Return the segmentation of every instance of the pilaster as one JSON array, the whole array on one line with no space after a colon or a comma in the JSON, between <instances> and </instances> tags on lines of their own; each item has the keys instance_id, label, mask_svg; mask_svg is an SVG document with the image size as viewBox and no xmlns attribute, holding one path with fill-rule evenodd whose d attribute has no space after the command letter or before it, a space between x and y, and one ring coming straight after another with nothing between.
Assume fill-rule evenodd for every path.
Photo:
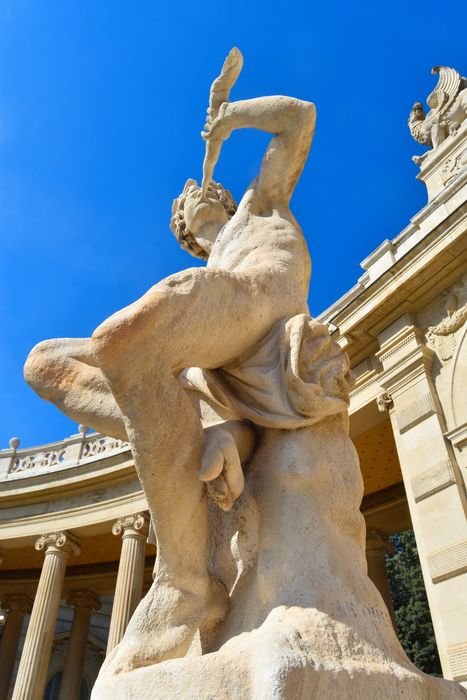
<instances>
[{"instance_id":1,"label":"pilaster","mask_svg":"<svg viewBox=\"0 0 467 700\"><path fill-rule=\"evenodd\" d=\"M446 422L436 391L432 376L433 351L424 344L422 332L414 325L410 316L406 313L379 335L380 350L377 354L383 366L383 372L379 379L381 386L389 393L393 403L388 406L419 553L444 676L460 681L467 680L467 605L464 600L467 586L467 538L465 489L459 467L450 442L446 437ZM466 654L460 653L465 646Z\"/></svg>"}]
</instances>

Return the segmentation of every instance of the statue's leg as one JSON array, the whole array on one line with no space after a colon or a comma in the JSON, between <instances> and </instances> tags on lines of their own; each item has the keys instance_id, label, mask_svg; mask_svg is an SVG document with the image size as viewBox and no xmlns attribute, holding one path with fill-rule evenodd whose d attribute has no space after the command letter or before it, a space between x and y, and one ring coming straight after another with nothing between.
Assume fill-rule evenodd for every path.
<instances>
[{"instance_id":1,"label":"statue's leg","mask_svg":"<svg viewBox=\"0 0 467 700\"><path fill-rule=\"evenodd\" d=\"M201 463L203 439L202 427L194 406L178 379L179 370L187 366L218 367L239 356L264 335L282 311L280 300L275 305L269 288L257 288L252 280L220 272L197 268L175 275L154 287L141 299L104 322L93 335L96 348L96 357L122 412L138 471L155 526L158 549L158 560L154 586L135 612L124 638L107 663L112 673L185 655L199 626L224 614L226 607L220 589L208 574L206 562L207 532L207 503L205 486L196 475Z\"/></svg>"},{"instance_id":2,"label":"statue's leg","mask_svg":"<svg viewBox=\"0 0 467 700\"><path fill-rule=\"evenodd\" d=\"M77 339L57 339L44 341L35 346L28 356L24 369L24 375L27 382L43 399L52 402L64 413L73 420L104 434L124 440L128 440L120 410L100 370L96 365L91 338Z\"/></svg>"}]
</instances>

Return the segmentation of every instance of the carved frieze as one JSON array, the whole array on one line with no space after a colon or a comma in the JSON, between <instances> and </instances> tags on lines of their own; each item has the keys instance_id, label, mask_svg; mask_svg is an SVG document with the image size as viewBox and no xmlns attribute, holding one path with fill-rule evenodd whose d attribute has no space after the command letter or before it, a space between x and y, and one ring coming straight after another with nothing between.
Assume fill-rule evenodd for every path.
<instances>
[{"instance_id":1,"label":"carved frieze","mask_svg":"<svg viewBox=\"0 0 467 700\"><path fill-rule=\"evenodd\" d=\"M467 166L467 149L455 157L451 157L446 160L445 164L441 170L440 176L444 185L448 182L465 166Z\"/></svg>"}]
</instances>

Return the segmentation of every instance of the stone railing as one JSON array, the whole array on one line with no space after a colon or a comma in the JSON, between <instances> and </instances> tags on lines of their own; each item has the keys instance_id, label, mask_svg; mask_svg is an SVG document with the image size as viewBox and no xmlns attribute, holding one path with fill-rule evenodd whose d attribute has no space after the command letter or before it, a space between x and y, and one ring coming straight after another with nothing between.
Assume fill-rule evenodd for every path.
<instances>
[{"instance_id":1,"label":"stone railing","mask_svg":"<svg viewBox=\"0 0 467 700\"><path fill-rule=\"evenodd\" d=\"M20 442L18 438L11 438L10 443L10 449L0 450L0 480L4 480L25 477L71 467L93 459L105 457L111 454L128 451L130 446L123 441L97 433L88 433L84 426L79 426L79 433L61 441L37 447L22 449L18 449Z\"/></svg>"}]
</instances>

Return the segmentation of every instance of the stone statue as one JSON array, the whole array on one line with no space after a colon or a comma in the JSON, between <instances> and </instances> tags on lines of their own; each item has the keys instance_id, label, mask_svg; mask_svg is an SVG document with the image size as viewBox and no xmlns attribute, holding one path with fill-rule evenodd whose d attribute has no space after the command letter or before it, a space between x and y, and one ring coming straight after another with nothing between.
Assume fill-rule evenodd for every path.
<instances>
[{"instance_id":1,"label":"stone statue","mask_svg":"<svg viewBox=\"0 0 467 700\"><path fill-rule=\"evenodd\" d=\"M450 135L455 134L467 115L467 79L463 77L454 69L444 66L437 66L432 69L432 74L440 74L437 86L427 99L431 111L426 115L421 103L417 102L413 105L408 122L409 129L413 137L417 142L435 149ZM415 156L414 161L420 164L420 157Z\"/></svg>"},{"instance_id":2,"label":"stone statue","mask_svg":"<svg viewBox=\"0 0 467 700\"><path fill-rule=\"evenodd\" d=\"M352 378L347 357L331 339L326 328L309 317L307 299L311 268L306 242L288 204L309 152L315 125L315 106L309 102L277 95L229 103L229 93L242 69L242 54L234 48L213 85L204 135L207 144L202 186L189 179L173 207L171 227L183 248L208 262L205 268L190 268L158 282L141 299L110 317L87 339L47 340L32 350L25 367L25 378L42 397L53 402L70 417L106 434L129 441L155 529L158 550L153 585L136 610L120 644L107 656L93 692L93 698L219 698L398 697L423 698L466 697L461 688L426 676L412 666L399 645L384 602L366 574L364 521L359 509L363 488L356 452L348 436L348 401ZM273 134L257 177L247 189L237 209L229 191L211 179L224 140L240 128L256 128Z\"/></svg>"}]
</instances>

